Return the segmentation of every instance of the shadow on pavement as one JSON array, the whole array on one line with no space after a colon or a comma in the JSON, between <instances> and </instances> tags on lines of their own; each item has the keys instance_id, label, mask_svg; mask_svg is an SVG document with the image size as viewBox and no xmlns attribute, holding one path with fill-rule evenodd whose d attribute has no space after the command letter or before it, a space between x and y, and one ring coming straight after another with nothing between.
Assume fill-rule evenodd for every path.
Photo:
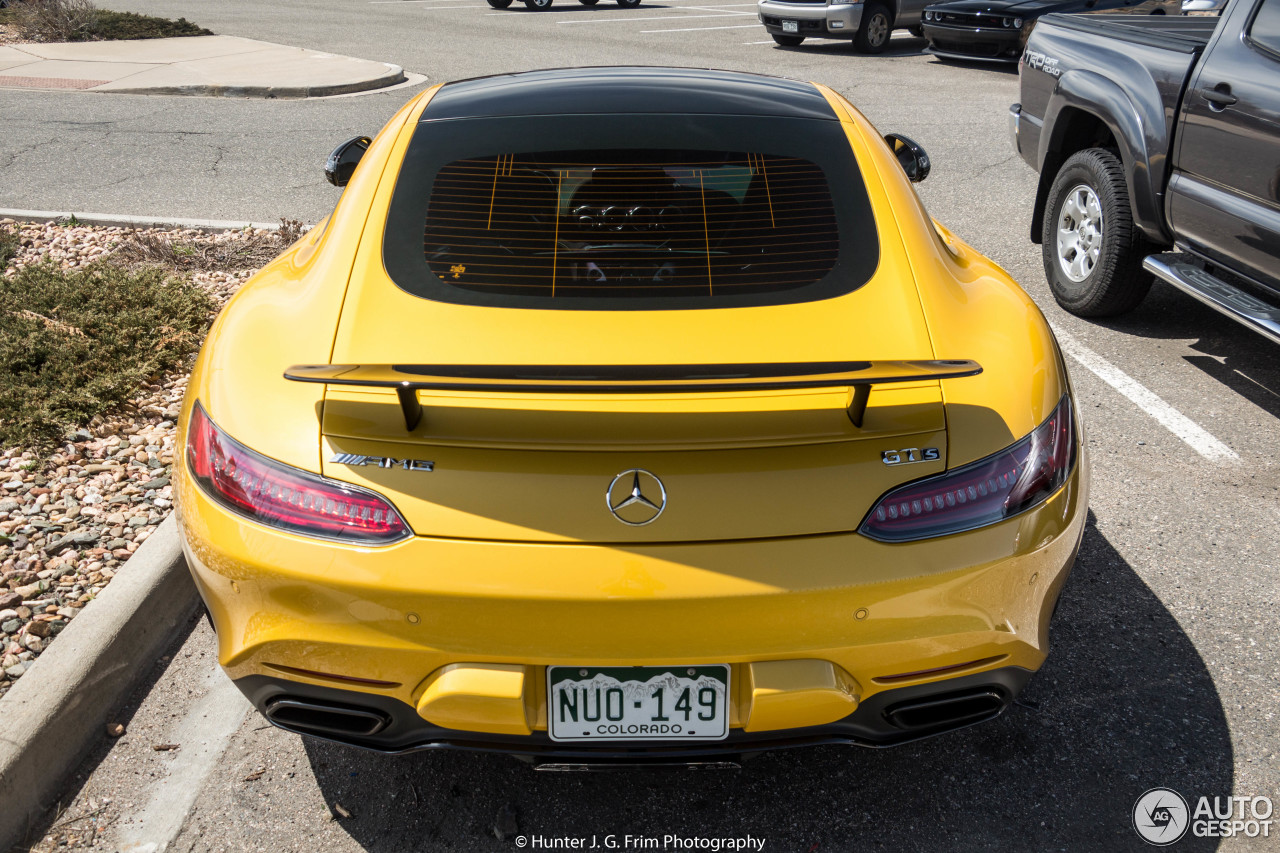
<instances>
[{"instance_id":1,"label":"shadow on pavement","mask_svg":"<svg viewBox=\"0 0 1280 853\"><path fill-rule=\"evenodd\" d=\"M631 771L591 774L538 773L506 757L440 751L393 757L307 740L306 753L327 803L340 802L353 814L339 825L370 852L441 848L513 850L517 842L496 840L494 826L503 810L514 812L520 836L595 840L603 851L609 834L622 851L626 834L658 839L653 849L662 849L662 836L764 838L766 851L1046 849L1095 850L1148 849L1130 824L1135 800L1151 787L1170 787L1188 799L1232 793L1233 751L1220 698L1201 658L1172 615L1095 527L1091 516L1074 575L1067 585L1054 625L1054 650L1017 705L996 722L885 751L830 747L808 748L762 755L736 771ZM1182 851L1214 850L1217 841L1187 835L1177 846Z\"/></svg>"},{"instance_id":2,"label":"shadow on pavement","mask_svg":"<svg viewBox=\"0 0 1280 853\"><path fill-rule=\"evenodd\" d=\"M548 9L537 10L529 8L518 0L504 11L542 15L556 13L589 11L593 13L601 13L612 12L622 14L633 13L639 10L659 10L673 8L668 5L660 3L643 3L639 6L630 8L624 8L609 0L590 6L571 0L564 0Z\"/></svg>"},{"instance_id":3,"label":"shadow on pavement","mask_svg":"<svg viewBox=\"0 0 1280 853\"><path fill-rule=\"evenodd\" d=\"M1019 65L1015 62L994 62L979 60L968 60L949 57L945 58L933 56L934 64L976 70L993 72L1017 78Z\"/></svg>"},{"instance_id":4,"label":"shadow on pavement","mask_svg":"<svg viewBox=\"0 0 1280 853\"><path fill-rule=\"evenodd\" d=\"M1147 297L1133 312L1098 323L1112 330L1156 340L1194 339L1191 348L1205 355L1184 356L1186 361L1276 418L1280 416L1280 346L1172 287L1157 281Z\"/></svg>"},{"instance_id":5,"label":"shadow on pavement","mask_svg":"<svg viewBox=\"0 0 1280 853\"><path fill-rule=\"evenodd\" d=\"M48 808L42 819L27 827L22 841L10 848L9 853L25 853L40 843L46 834L63 825L74 824L80 827L79 835L88 836L90 825L80 811L73 815L64 811L74 804L86 784L119 742L103 735L85 754L79 766L66 779L60 796ZM136 677L136 684L123 703L110 717L111 723L118 723L130 730L143 703L164 676L191 635L205 618L206 612L202 606L190 613L185 623L177 629L161 656L153 661L131 661L132 665L146 672Z\"/></svg>"},{"instance_id":6,"label":"shadow on pavement","mask_svg":"<svg viewBox=\"0 0 1280 853\"><path fill-rule=\"evenodd\" d=\"M807 38L800 46L788 46L774 45L775 50L800 54L828 55L837 54L841 57L868 60L877 60L920 55L927 43L926 39L913 37L904 32L895 32L888 46L879 54L867 54L856 51L850 39ZM761 27L760 38L768 41L769 34Z\"/></svg>"}]
</instances>

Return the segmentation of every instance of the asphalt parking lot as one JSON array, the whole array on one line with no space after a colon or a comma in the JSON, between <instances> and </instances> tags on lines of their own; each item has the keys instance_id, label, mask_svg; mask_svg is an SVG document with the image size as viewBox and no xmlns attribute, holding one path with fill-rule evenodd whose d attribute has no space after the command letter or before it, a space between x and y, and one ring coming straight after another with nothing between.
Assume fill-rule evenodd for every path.
<instances>
[{"instance_id":1,"label":"asphalt parking lot","mask_svg":"<svg viewBox=\"0 0 1280 853\"><path fill-rule=\"evenodd\" d=\"M214 670L212 636L202 622L156 668L134 706L120 713L130 732L86 760L61 820L95 818L106 849L392 851L414 849L511 850L519 839L580 838L604 848L606 836L649 838L761 838L767 850L1145 849L1130 823L1134 801L1148 788L1169 787L1188 797L1280 795L1277 587L1280 580L1280 350L1162 284L1133 314L1099 325L1071 317L1053 305L1027 225L1037 177L1009 147L1006 110L1019 97L1016 73L986 66L949 65L918 53L924 42L898 32L885 56L865 57L834 41L778 49L754 22L752 4L663 0L625 11L606 0L592 9L561 0L549 12L495 11L479 0L303 0L286 4L121 0L113 8L189 18L215 31L395 63L435 81L530 68L624 63L690 65L766 72L827 83L850 98L884 131L904 132L928 149L935 167L919 192L933 215L1010 271L1040 303L1067 351L1094 463L1090 528L1055 622L1051 657L1014 708L993 723L895 749L809 748L760 756L737 771L543 774L500 756L440 752L390 758L302 739L265 725ZM335 142L379 127L415 89L302 102L243 101L0 91L0 206L268 221L284 216L314 221L326 213L337 195L321 178L320 163ZM1275 849L1275 839L1189 837L1174 849Z\"/></svg>"}]
</instances>

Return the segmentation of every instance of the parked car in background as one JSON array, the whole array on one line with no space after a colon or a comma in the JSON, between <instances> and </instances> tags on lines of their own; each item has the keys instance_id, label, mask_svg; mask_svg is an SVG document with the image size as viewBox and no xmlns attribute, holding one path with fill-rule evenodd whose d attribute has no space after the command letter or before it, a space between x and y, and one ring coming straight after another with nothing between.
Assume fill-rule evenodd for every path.
<instances>
[{"instance_id":1,"label":"parked car in background","mask_svg":"<svg viewBox=\"0 0 1280 853\"><path fill-rule=\"evenodd\" d=\"M775 42L783 46L798 46L807 38L850 39L858 52L880 54L887 46L892 30L906 28L915 36L922 35L920 28L921 15L926 0L817 0L758 0L758 17Z\"/></svg>"},{"instance_id":2,"label":"parked car in background","mask_svg":"<svg viewBox=\"0 0 1280 853\"><path fill-rule=\"evenodd\" d=\"M522 0L527 9L534 11L546 11L552 7L553 0ZM513 0L486 0L493 9L506 9L512 5ZM619 7L626 8L637 8L642 0L616 0ZM577 0L582 5L589 7L597 5L598 0Z\"/></svg>"},{"instance_id":3,"label":"parked car in background","mask_svg":"<svg viewBox=\"0 0 1280 853\"><path fill-rule=\"evenodd\" d=\"M1178 15L1182 10L1177 0L951 0L927 6L923 11L922 31L929 43L926 51L942 58L1013 63L1018 61L1028 36L1040 16L1052 13L1094 13L1101 12L1161 15Z\"/></svg>"},{"instance_id":4,"label":"parked car in background","mask_svg":"<svg viewBox=\"0 0 1280 853\"><path fill-rule=\"evenodd\" d=\"M1199 13L1214 13L1221 14L1227 4L1227 0L1182 0L1182 10L1183 14Z\"/></svg>"},{"instance_id":5,"label":"parked car in background","mask_svg":"<svg viewBox=\"0 0 1280 853\"><path fill-rule=\"evenodd\" d=\"M1032 240L1042 244L1045 271L1053 295L1064 308L1083 317L1111 316L1133 308L1143 299L1155 276L1280 344L1280 89L1280 0L1235 0L1221 17L1144 18L1057 16L1044 19L1027 44L1021 75L1021 103L1010 108L1015 148L1041 174L1030 231Z\"/></svg>"}]
</instances>

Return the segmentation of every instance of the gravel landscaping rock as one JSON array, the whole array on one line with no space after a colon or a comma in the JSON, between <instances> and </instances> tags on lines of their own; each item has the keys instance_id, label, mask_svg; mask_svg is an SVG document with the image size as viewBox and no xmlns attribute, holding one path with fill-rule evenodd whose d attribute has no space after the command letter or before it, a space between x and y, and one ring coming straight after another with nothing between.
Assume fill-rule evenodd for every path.
<instances>
[{"instance_id":1,"label":"gravel landscaping rock","mask_svg":"<svg viewBox=\"0 0 1280 853\"><path fill-rule=\"evenodd\" d=\"M184 372L155 377L140 389L125 413L83 424L49 455L21 447L0 449L0 696L7 691L82 607L98 595L173 508L169 472L175 453L176 421L188 379ZM3 275L49 258L67 270L109 257L116 249L140 238L218 248L237 241L260 244L271 232L250 230L214 233L180 229L172 230L20 223L0 219L0 225L17 230L21 246ZM181 272L223 304L255 270Z\"/></svg>"}]
</instances>

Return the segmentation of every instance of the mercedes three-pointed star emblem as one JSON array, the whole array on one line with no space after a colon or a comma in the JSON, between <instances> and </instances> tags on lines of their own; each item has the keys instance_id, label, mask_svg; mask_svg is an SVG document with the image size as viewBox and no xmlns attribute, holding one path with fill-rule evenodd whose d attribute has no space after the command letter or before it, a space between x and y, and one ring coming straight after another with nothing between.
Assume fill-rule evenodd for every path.
<instances>
[{"instance_id":1,"label":"mercedes three-pointed star emblem","mask_svg":"<svg viewBox=\"0 0 1280 853\"><path fill-rule=\"evenodd\" d=\"M651 472L641 469L627 469L613 478L606 493L606 503L611 513L621 522L630 526L644 526L656 520L664 511L667 501L667 493L661 480Z\"/></svg>"}]
</instances>

